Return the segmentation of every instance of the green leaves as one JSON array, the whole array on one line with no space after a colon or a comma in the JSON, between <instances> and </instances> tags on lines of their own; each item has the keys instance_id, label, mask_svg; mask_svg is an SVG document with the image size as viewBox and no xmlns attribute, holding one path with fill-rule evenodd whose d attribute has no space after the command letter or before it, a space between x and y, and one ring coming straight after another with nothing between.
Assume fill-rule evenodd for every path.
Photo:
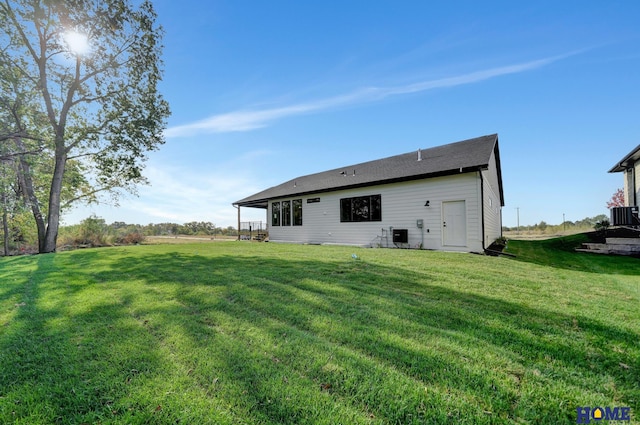
<instances>
[{"instance_id":1,"label":"green leaves","mask_svg":"<svg viewBox=\"0 0 640 425\"><path fill-rule=\"evenodd\" d=\"M147 152L154 150L164 143L163 133L170 111L157 86L162 77L161 54L163 30L156 23L156 14L150 1L144 1L137 9L128 0L70 0L63 2L43 2L34 0L0 1L0 22L6 31L0 34L0 73L3 77L0 95L3 105L12 105L0 112L0 139L21 131L22 137L41 141L47 145L39 156L49 159L53 165L45 197L39 198L39 203L48 206L46 235L41 235L46 241L46 252L55 250L61 207L80 201L99 202L101 193L109 193L117 199L120 188L135 193L135 186L146 181L142 175ZM72 31L88 39L87 51L72 51L64 36ZM74 175L65 179L67 172Z\"/></svg>"}]
</instances>

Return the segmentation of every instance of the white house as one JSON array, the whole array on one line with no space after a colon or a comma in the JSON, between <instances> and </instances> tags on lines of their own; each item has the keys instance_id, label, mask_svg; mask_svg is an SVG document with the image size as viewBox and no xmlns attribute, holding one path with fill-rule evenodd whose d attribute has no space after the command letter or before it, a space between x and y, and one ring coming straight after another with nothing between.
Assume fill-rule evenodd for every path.
<instances>
[{"instance_id":1,"label":"white house","mask_svg":"<svg viewBox=\"0 0 640 425\"><path fill-rule=\"evenodd\" d=\"M629 207L638 206L640 205L640 145L639 145L609 170L610 173L619 172L623 172L624 178L624 189L625 206Z\"/></svg>"},{"instance_id":2,"label":"white house","mask_svg":"<svg viewBox=\"0 0 640 425\"><path fill-rule=\"evenodd\" d=\"M497 133L476 138L313 174L298 177L235 202L240 217L240 207L264 208L267 212L270 241L317 244L344 244L348 245L430 249L472 252L481 252L502 235L502 217L501 210L504 205L500 159Z\"/></svg>"}]
</instances>

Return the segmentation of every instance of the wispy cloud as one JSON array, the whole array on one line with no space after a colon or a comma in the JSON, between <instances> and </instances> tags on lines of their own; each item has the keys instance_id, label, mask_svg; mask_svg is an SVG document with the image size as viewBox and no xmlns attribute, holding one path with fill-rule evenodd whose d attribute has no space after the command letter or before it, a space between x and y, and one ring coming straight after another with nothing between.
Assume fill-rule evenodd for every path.
<instances>
[{"instance_id":1,"label":"wispy cloud","mask_svg":"<svg viewBox=\"0 0 640 425\"><path fill-rule=\"evenodd\" d=\"M280 107L255 110L243 110L214 115L208 118L187 124L168 128L164 133L167 138L184 137L207 133L220 133L248 131L264 127L276 120L291 116L311 113L354 104L379 101L392 96L422 92L435 89L453 87L475 83L501 76L520 73L540 68L577 53L577 52L522 63L488 69L460 75L396 86L363 88L343 95Z\"/></svg>"},{"instance_id":2,"label":"wispy cloud","mask_svg":"<svg viewBox=\"0 0 640 425\"><path fill-rule=\"evenodd\" d=\"M250 175L236 171L230 173L224 164L219 169L210 171L194 170L182 167L172 167L165 164L161 167L157 166L148 167L147 174L151 185L140 190L140 197L132 200L128 205L137 215L146 216L149 222L156 222L167 221L171 222L210 221L219 225L223 224L228 225L233 223L227 223L230 216L234 219L235 213L231 204L248 193L257 192L260 188ZM264 212L259 212L260 219L264 220ZM175 178L180 175L180 179Z\"/></svg>"},{"instance_id":3,"label":"wispy cloud","mask_svg":"<svg viewBox=\"0 0 640 425\"><path fill-rule=\"evenodd\" d=\"M183 223L193 221L208 221L224 227L231 225L237 227L236 221L237 213L231 203L245 196L263 189L264 180L258 180L250 173L251 166L243 170L237 167L238 157L227 163L219 163L217 168L212 170L159 163L147 166L145 173L151 185L139 187L139 197L126 196L119 207L109 207L102 205L78 206L65 216L65 223L72 224L77 223L93 214L100 216L108 222L119 221L142 224L168 222ZM244 220L265 221L265 211L258 209L248 209L242 213ZM240 160L257 161L270 153L265 151L247 152Z\"/></svg>"}]
</instances>

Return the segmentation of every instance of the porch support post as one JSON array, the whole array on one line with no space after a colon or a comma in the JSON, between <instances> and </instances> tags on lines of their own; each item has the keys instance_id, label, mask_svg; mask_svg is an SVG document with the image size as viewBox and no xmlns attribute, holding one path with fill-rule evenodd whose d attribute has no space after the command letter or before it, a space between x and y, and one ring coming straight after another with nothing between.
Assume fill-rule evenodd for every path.
<instances>
[{"instance_id":1,"label":"porch support post","mask_svg":"<svg viewBox=\"0 0 640 425\"><path fill-rule=\"evenodd\" d=\"M239 204L237 207L237 240L240 241L240 232L241 218L241 214L240 210L241 208Z\"/></svg>"}]
</instances>

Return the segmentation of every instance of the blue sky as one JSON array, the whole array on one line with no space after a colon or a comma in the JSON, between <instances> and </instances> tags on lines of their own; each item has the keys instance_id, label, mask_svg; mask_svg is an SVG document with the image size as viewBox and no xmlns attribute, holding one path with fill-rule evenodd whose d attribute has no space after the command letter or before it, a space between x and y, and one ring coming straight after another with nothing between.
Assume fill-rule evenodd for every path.
<instances>
[{"instance_id":1,"label":"blue sky","mask_svg":"<svg viewBox=\"0 0 640 425\"><path fill-rule=\"evenodd\" d=\"M230 203L294 177L493 133L499 133L505 200L503 224L515 227L518 207L521 224L561 223L563 216L572 221L607 212L606 203L623 183L622 175L606 172L640 142L640 1L539 1L535 2L417 1L192 1L156 0L154 4L165 33L163 93L172 109L164 147L150 155L146 170L151 185L139 187L139 197L124 195L118 208L106 205L77 208L65 216L65 223L73 224L93 213L110 222L146 223L208 221L220 226L236 226L237 213ZM265 220L264 209L242 209L242 220Z\"/></svg>"}]
</instances>

